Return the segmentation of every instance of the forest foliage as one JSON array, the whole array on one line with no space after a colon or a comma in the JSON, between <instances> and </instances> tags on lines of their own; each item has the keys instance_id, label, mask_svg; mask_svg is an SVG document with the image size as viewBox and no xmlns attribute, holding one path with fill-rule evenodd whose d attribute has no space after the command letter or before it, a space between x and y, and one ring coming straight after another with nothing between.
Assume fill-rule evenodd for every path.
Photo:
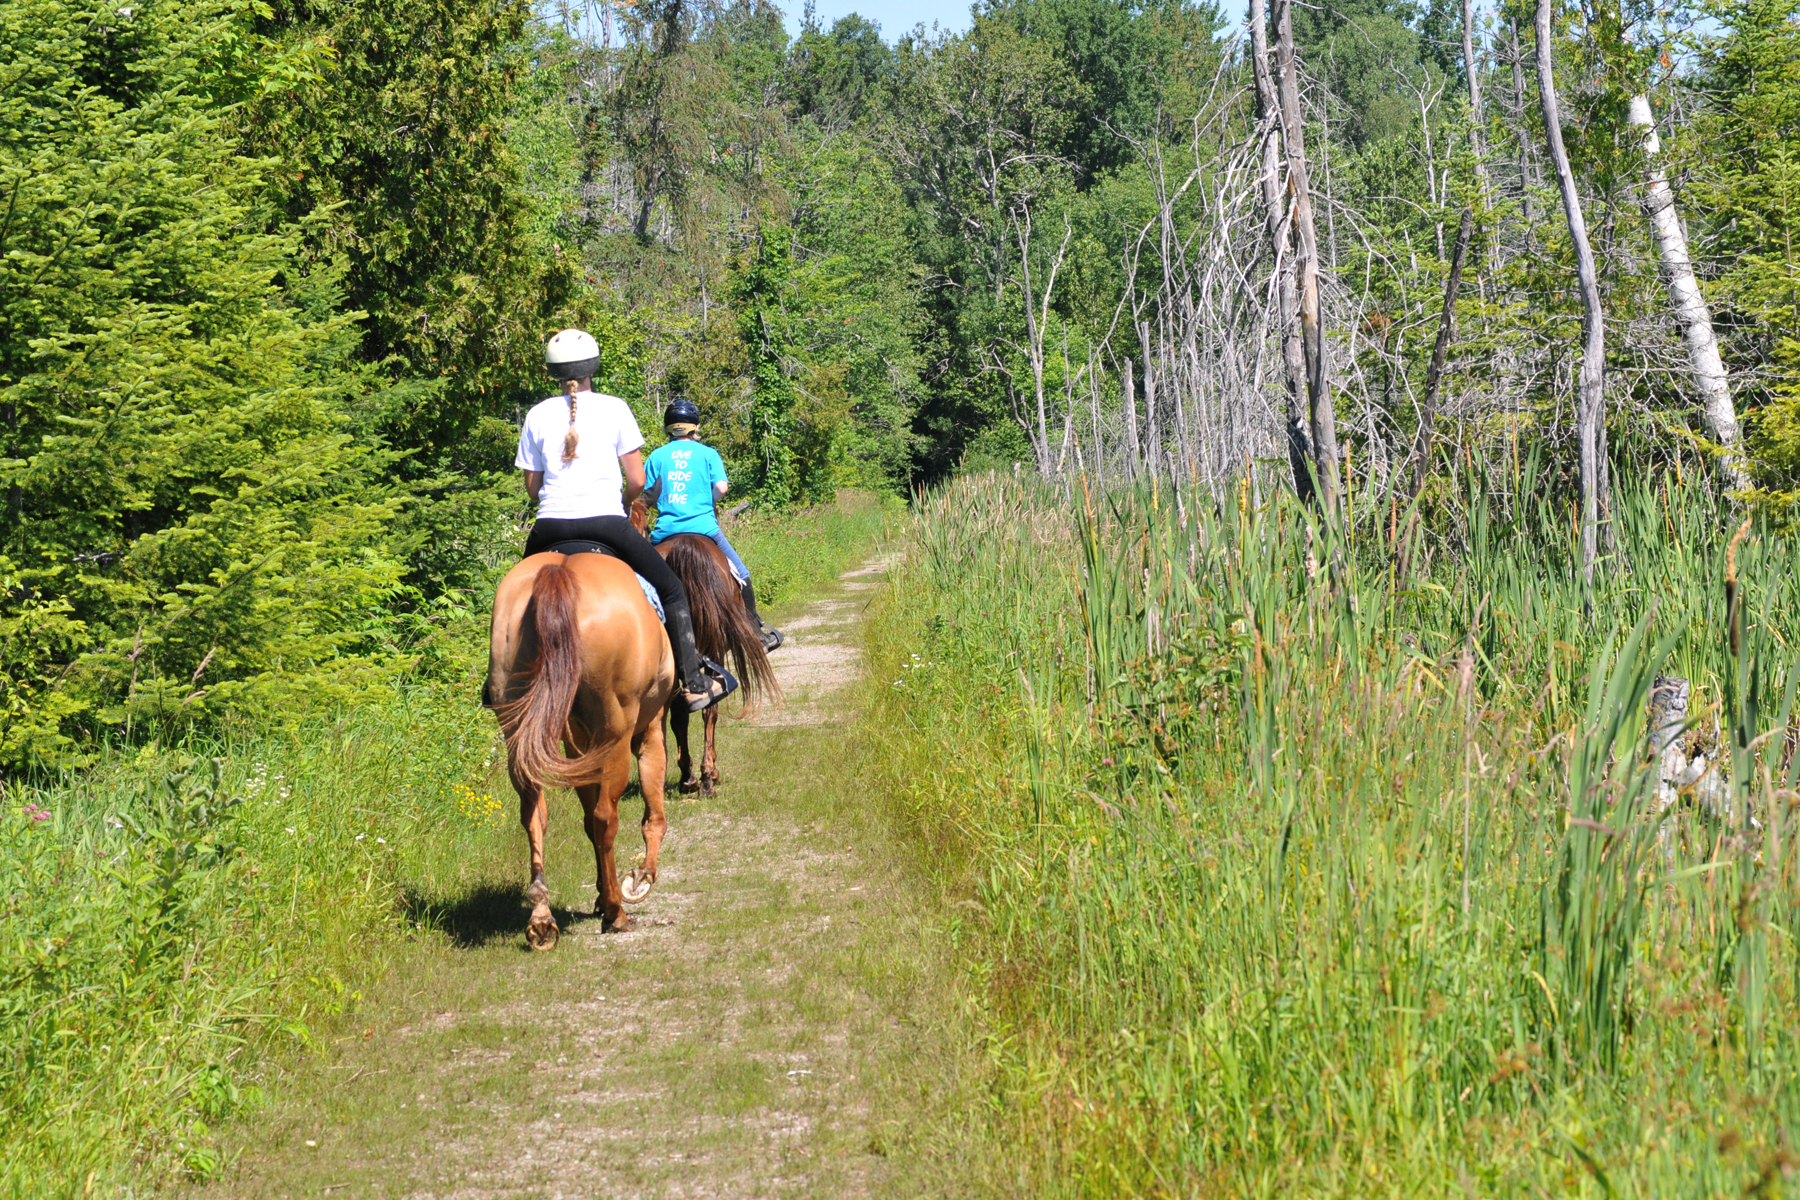
<instances>
[{"instance_id":1,"label":"forest foliage","mask_svg":"<svg viewBox=\"0 0 1800 1200\"><path fill-rule=\"evenodd\" d=\"M509 473L518 413L543 392L537 349L548 330L579 322L602 339L603 386L630 399L654 439L658 406L678 389L699 400L741 492L772 508L863 485L898 492L963 468L1024 463L1046 475L1176 473L1220 486L1242 470L1281 475L1290 439L1273 255L1256 208L1258 124L1244 34L1206 2L1010 0L976 4L968 31L885 30L856 15L787 33L780 10L758 0L554 6L232 0L132 5L4 0L0 231L0 759L14 768L88 762L101 744L223 722L265 723L378 694L432 666L432 630L472 603L517 545L524 510ZM1458 212L1476 219L1444 383L1423 521L1435 529L1448 458L1516 456L1521 441L1548 447L1547 487L1570 490L1580 310L1530 71L1530 12L1475 8L1463 61L1464 13L1439 3L1362 0L1295 16L1333 373L1354 521L1384 520L1417 430ZM1608 324L1607 423L1640 463L1697 469L1720 453L1701 420L1644 212L1646 158L1626 101L1647 94L1743 423L1756 500L1783 510L1800 488L1800 373L1791 235L1800 170L1800 24L1789 0L1710 8L1599 4L1560 11L1554 36L1564 131L1593 230Z\"/></svg>"}]
</instances>

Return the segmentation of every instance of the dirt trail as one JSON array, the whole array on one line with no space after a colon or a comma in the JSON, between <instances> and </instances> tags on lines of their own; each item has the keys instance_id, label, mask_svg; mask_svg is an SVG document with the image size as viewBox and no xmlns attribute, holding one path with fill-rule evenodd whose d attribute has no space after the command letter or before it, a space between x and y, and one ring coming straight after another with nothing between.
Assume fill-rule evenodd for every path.
<instances>
[{"instance_id":1,"label":"dirt trail","mask_svg":"<svg viewBox=\"0 0 1800 1200\"><path fill-rule=\"evenodd\" d=\"M906 980L928 977L891 843L857 784L846 732L861 615L885 568L874 561L786 618L789 643L773 657L788 701L749 720L721 722L722 794L711 801L669 792L670 827L660 881L627 935L602 935L592 910L592 861L572 796L552 798L550 876L564 938L550 955L522 949L524 844L449 920L448 937L435 936L364 1004L363 1026L298 1070L235 1167L202 1195L457 1198L852 1196L920 1193L888 1146L896 1141L896 1092L917 1094L922 1032L906 1020ZM628 863L637 843L634 825L619 860ZM640 811L635 793L626 797L628 827Z\"/></svg>"}]
</instances>

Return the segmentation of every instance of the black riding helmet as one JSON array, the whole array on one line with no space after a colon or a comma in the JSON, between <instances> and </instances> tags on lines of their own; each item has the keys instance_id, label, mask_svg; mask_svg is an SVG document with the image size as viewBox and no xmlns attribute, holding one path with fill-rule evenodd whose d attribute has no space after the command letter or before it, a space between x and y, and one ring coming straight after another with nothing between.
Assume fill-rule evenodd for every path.
<instances>
[{"instance_id":1,"label":"black riding helmet","mask_svg":"<svg viewBox=\"0 0 1800 1200\"><path fill-rule=\"evenodd\" d=\"M697 405L685 397L677 397L668 403L663 415L664 428L680 425L698 426L700 419L700 413Z\"/></svg>"}]
</instances>

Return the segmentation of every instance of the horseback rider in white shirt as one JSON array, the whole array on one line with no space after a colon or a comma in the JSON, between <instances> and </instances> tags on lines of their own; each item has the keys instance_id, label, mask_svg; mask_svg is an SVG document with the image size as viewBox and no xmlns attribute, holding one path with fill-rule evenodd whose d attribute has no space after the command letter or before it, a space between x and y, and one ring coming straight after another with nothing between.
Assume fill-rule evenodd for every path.
<instances>
[{"instance_id":1,"label":"horseback rider in white shirt","mask_svg":"<svg viewBox=\"0 0 1800 1200\"><path fill-rule=\"evenodd\" d=\"M688 604L682 584L648 540L633 527L625 513L644 488L643 438L628 404L618 397L592 392L591 380L601 360L596 340L585 331L567 328L550 339L546 347L546 370L565 385L564 394L547 398L530 409L522 427L515 465L522 470L525 489L539 510L525 545L525 556L550 551L567 542L594 542L605 546L654 588L661 599L679 681L678 701L691 712L701 711L733 692L737 681L720 666L703 660L697 651Z\"/></svg>"}]
</instances>

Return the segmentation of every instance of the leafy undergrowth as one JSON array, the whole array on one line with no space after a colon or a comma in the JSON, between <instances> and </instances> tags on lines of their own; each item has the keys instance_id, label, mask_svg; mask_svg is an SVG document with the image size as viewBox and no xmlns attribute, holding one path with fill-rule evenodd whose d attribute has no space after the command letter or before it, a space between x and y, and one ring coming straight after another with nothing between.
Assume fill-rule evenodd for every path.
<instances>
[{"instance_id":1,"label":"leafy undergrowth","mask_svg":"<svg viewBox=\"0 0 1800 1200\"><path fill-rule=\"evenodd\" d=\"M269 1061L297 1053L356 1008L404 939L438 935L444 899L520 848L514 804L493 722L476 701L485 662L486 616L478 597L465 596L422 621L414 679L386 701L281 731L115 753L95 769L49 781L11 782L0 810L0 1145L0 1196L117 1195L171 1178L204 1178L220 1170L218 1125L258 1104ZM883 526L889 508L872 497L847 492L837 504L738 523L733 536L772 602L799 594L842 571Z\"/></svg>"},{"instance_id":2,"label":"leafy undergrowth","mask_svg":"<svg viewBox=\"0 0 1800 1200\"><path fill-rule=\"evenodd\" d=\"M950 915L994 1071L986 1122L996 1193L1075 1196L1775 1194L1796 1162L1789 1138L1800 1112L1799 926L1791 729L1795 616L1790 543L1739 524L1682 496L1621 494L1621 568L1585 594L1578 574L1534 533L1528 501L1506 522L1471 519L1460 553L1407 580L1378 529L1339 549L1288 501L1125 493L1091 518L1075 503L990 479L956 485L923 503L872 629L872 731L934 868L966 898ZM1695 682L1693 745L1708 746L1732 798L1658 808L1644 706L1654 673L1678 667ZM1721 600L1726 571L1737 571L1737 608Z\"/></svg>"}]
</instances>

